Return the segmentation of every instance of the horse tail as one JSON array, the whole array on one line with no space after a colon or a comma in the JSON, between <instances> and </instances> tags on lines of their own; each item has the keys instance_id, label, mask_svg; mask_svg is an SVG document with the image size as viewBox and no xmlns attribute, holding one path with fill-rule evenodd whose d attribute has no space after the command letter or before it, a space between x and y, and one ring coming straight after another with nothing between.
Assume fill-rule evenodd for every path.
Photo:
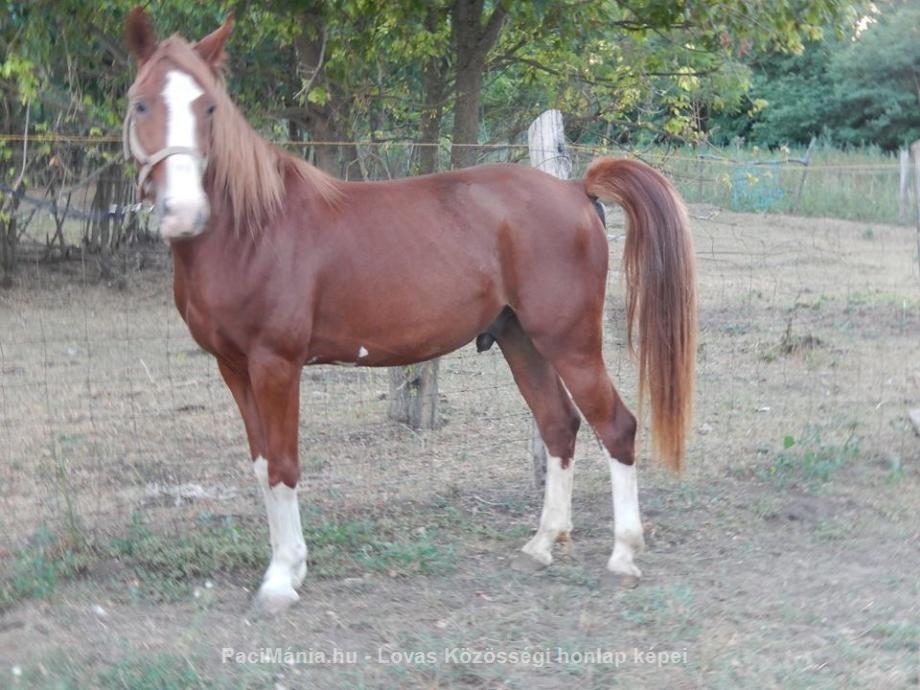
<instances>
[{"instance_id":1,"label":"horse tail","mask_svg":"<svg viewBox=\"0 0 920 690\"><path fill-rule=\"evenodd\" d=\"M697 307L694 251L685 207L678 193L664 176L646 164L634 160L603 158L593 162L585 174L585 189L590 196L614 201L624 208L628 223L623 258L626 287L627 340L630 352L635 355L634 334L638 335L639 391L640 416L645 395L651 399L651 447L673 471L681 472L687 432L691 419L697 332Z\"/></svg>"}]
</instances>

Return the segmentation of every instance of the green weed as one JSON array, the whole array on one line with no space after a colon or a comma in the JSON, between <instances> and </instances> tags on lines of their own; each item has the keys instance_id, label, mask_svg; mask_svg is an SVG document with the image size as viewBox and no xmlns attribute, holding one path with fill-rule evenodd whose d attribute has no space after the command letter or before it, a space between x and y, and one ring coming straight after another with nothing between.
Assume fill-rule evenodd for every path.
<instances>
[{"instance_id":1,"label":"green weed","mask_svg":"<svg viewBox=\"0 0 920 690\"><path fill-rule=\"evenodd\" d=\"M213 686L198 673L187 658L174 654L161 653L150 657L130 657L119 660L116 665L100 673L97 679L97 687L125 690L148 690L152 688L159 690L190 690L194 688L209 688Z\"/></svg>"},{"instance_id":2,"label":"green weed","mask_svg":"<svg viewBox=\"0 0 920 690\"><path fill-rule=\"evenodd\" d=\"M85 566L86 556L83 552L64 546L47 528L41 528L30 541L29 545L20 549L14 553L0 583L0 610L27 599L46 597L54 592L61 582L73 577Z\"/></svg>"},{"instance_id":3,"label":"green weed","mask_svg":"<svg viewBox=\"0 0 920 690\"><path fill-rule=\"evenodd\" d=\"M744 148L725 150L720 154L735 161L699 160L696 150L690 147L669 152L663 149L649 151L650 160L661 163L674 180L685 199L690 202L711 204L739 211L795 214L859 220L875 223L897 223L899 214L899 173L896 155L872 146L843 150L820 144L814 151L809 168L796 165L752 165L753 161L781 158L783 154ZM794 148L785 155L792 159L803 157L805 148ZM873 239L876 232L870 227L861 234L866 241Z\"/></svg>"},{"instance_id":4,"label":"green weed","mask_svg":"<svg viewBox=\"0 0 920 690\"><path fill-rule=\"evenodd\" d=\"M141 593L161 599L173 599L186 595L191 588L203 579L225 574L236 574L255 580L270 558L269 540L264 528L251 527L231 518L208 520L181 534L168 536L153 533L137 515L125 537L112 542L108 552L133 570L141 585ZM336 577L359 575L369 570L401 576L441 573L452 570L454 561L453 549L436 543L432 532L395 529L364 519L331 520L320 516L306 514L304 534L308 549L308 566L313 577Z\"/></svg>"},{"instance_id":5,"label":"green weed","mask_svg":"<svg viewBox=\"0 0 920 690\"><path fill-rule=\"evenodd\" d=\"M829 481L832 475L847 463L859 456L859 446L854 426L850 426L850 434L842 445L830 445L823 442L819 432L813 429L808 430L797 440L789 434L784 438L782 450L772 456L768 464L762 467L759 472L761 478L774 480L781 488L793 484L798 484L812 490Z\"/></svg>"},{"instance_id":6,"label":"green weed","mask_svg":"<svg viewBox=\"0 0 920 690\"><path fill-rule=\"evenodd\" d=\"M195 668L191 659L177 654L161 653L142 656L132 652L112 655L112 662L101 669L94 668L96 659L76 660L56 656L46 659L34 669L24 669L18 686L51 690L77 690L81 688L91 688L103 690L196 690L200 688L231 687L223 684L216 685L210 680L203 677Z\"/></svg>"}]
</instances>

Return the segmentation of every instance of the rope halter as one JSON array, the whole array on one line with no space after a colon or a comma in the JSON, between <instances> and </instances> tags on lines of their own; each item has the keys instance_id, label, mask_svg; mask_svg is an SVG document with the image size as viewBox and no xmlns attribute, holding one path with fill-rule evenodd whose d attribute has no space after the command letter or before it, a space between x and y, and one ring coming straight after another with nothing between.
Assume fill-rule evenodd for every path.
<instances>
[{"instance_id":1,"label":"rope halter","mask_svg":"<svg viewBox=\"0 0 920 690\"><path fill-rule=\"evenodd\" d=\"M133 158L141 165L136 184L136 195L139 202L150 198L149 181L149 176L156 165L173 155L187 155L193 157L197 162L202 174L207 166L207 159L195 148L183 146L167 146L149 155L143 149L137 136L130 107L123 124L123 147L125 159L129 161Z\"/></svg>"}]
</instances>

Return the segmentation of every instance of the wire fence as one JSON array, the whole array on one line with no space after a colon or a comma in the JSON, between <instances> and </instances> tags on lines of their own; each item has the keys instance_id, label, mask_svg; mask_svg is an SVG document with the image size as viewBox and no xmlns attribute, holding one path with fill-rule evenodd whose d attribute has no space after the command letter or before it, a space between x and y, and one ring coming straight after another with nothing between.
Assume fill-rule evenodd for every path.
<instances>
[{"instance_id":1,"label":"wire fence","mask_svg":"<svg viewBox=\"0 0 920 690\"><path fill-rule=\"evenodd\" d=\"M112 136L84 137L47 134L15 135L0 135L0 151L7 160L8 169L22 173L23 185L0 183L0 263L6 285L20 260L66 258L78 253L96 263L102 276L109 279L119 271L113 256L121 247L150 237L150 214L134 199L134 166L123 161L120 138ZM803 154L785 150L762 161L757 149L671 149L656 146L639 150L618 150L588 145L569 145L566 150L576 175L597 155L633 155L665 171L690 203L706 203L736 211L771 212L893 223L915 216L905 212L900 166L895 158L875 149L844 152L820 146ZM411 175L423 144L399 142L322 142L281 141L277 144L311 160L321 147L336 150L343 178L386 179ZM480 162L527 162L527 144L475 144ZM449 147L438 144L444 168L449 164Z\"/></svg>"},{"instance_id":2,"label":"wire fence","mask_svg":"<svg viewBox=\"0 0 920 690\"><path fill-rule=\"evenodd\" d=\"M72 541L106 542L136 519L164 531L184 530L203 521L261 515L241 420L211 358L195 345L171 302L169 258L164 246L144 239L155 231L155 222L141 216L134 229L107 243L108 259L124 280L100 283L88 221L64 220L41 208L17 241L26 258L17 268L15 288L0 292L0 553L13 554L46 531ZM912 230L885 225L743 214L704 205L750 210L746 196L723 187L722 173L737 177L737 167L673 154L660 161L690 200L700 271L702 329L696 421L690 442L691 472L725 474L739 454L761 459L768 474L787 435L806 440L831 463L837 450L858 439L861 461L897 468L918 454L903 410L920 396L920 291ZM530 417L497 348L478 355L469 345L442 360L440 371L441 429L419 433L387 419L389 380L385 370L309 366L303 371L300 444L305 511L360 514L457 493L493 502L508 492L531 492ZM625 351L619 255L625 230L620 213L608 213L611 256L605 347L610 374L630 405L635 406L635 370ZM372 144L362 166L369 177L399 176L411 170L413 152L404 146ZM97 198L99 185L130 183L130 171L114 164L86 185L70 193L72 206L87 210L106 208ZM63 152L69 172L53 182L64 189L116 156L113 141L82 163L75 152ZM586 429L579 440L579 483L606 487L606 467L581 458L599 455ZM794 193L802 169L769 168L769 188ZM497 146L484 155L489 160L526 161L524 150ZM574 146L569 151L577 175L598 152ZM47 253L51 247L72 247L84 260L58 261L66 252ZM839 168L818 174L818 156L809 175L858 176ZM860 169L860 184L869 185L883 174ZM108 190L108 206L133 201ZM43 155L59 155L65 144L56 141ZM760 182L748 180L747 194L760 194Z\"/></svg>"}]
</instances>

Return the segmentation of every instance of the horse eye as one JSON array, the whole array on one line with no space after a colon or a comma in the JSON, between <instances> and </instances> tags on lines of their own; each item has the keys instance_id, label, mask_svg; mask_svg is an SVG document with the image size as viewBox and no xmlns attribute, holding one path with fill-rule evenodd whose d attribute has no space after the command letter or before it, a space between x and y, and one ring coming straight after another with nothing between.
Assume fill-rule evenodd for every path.
<instances>
[{"instance_id":1,"label":"horse eye","mask_svg":"<svg viewBox=\"0 0 920 690\"><path fill-rule=\"evenodd\" d=\"M146 113L148 109L146 103L142 101L135 102L135 109L137 113L141 114Z\"/></svg>"},{"instance_id":2,"label":"horse eye","mask_svg":"<svg viewBox=\"0 0 920 690\"><path fill-rule=\"evenodd\" d=\"M206 107L205 112L208 116L214 115L213 114L216 108L216 104L211 104Z\"/></svg>"}]
</instances>

